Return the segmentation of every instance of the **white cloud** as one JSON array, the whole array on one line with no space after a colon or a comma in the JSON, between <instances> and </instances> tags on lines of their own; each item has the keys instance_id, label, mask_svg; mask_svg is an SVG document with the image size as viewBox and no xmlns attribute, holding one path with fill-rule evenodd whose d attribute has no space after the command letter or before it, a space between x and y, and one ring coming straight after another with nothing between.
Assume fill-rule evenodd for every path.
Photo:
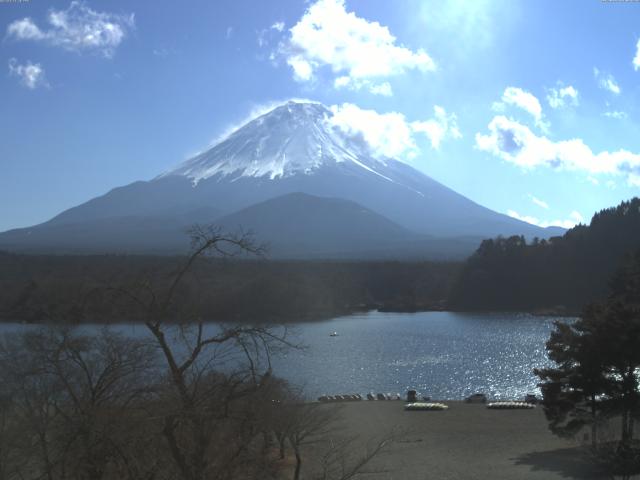
<instances>
[{"instance_id":1,"label":"white cloud","mask_svg":"<svg viewBox=\"0 0 640 480\"><path fill-rule=\"evenodd\" d=\"M559 85L557 88L549 88L547 96L547 101L550 107L556 109L571 105L576 107L579 103L578 97L579 95L577 89L570 85L566 86Z\"/></svg>"},{"instance_id":2,"label":"white cloud","mask_svg":"<svg viewBox=\"0 0 640 480\"><path fill-rule=\"evenodd\" d=\"M334 87L337 89L342 88L346 88L350 90L359 90L363 88L368 89L370 93L377 95L388 96L392 96L393 94L392 88L389 82L375 83L368 80L356 79L345 75L336 78L334 81ZM310 77L305 80L311 79L312 75L312 71ZM295 72L295 67L291 67L294 68L294 74Z\"/></svg>"},{"instance_id":3,"label":"white cloud","mask_svg":"<svg viewBox=\"0 0 640 480\"><path fill-rule=\"evenodd\" d=\"M573 227L580 223L584 223L584 218L579 212L575 211L571 212L568 219L562 220L550 220L552 221L541 220L532 216L521 215L517 212L513 210L508 210L507 214L511 217L544 228L551 226L559 226L568 229Z\"/></svg>"},{"instance_id":4,"label":"white cloud","mask_svg":"<svg viewBox=\"0 0 640 480\"><path fill-rule=\"evenodd\" d=\"M549 207L548 203L530 194L529 193L529 198L531 199L533 203L540 207L545 209L549 209Z\"/></svg>"},{"instance_id":5,"label":"white cloud","mask_svg":"<svg viewBox=\"0 0 640 480\"><path fill-rule=\"evenodd\" d=\"M400 157L405 155L414 156L417 151L417 147L411 127L403 114L395 112L381 114L373 110L362 109L353 104L345 103L340 106L336 105L329 107L333 114L329 120L330 124L338 128L350 137L360 135L376 154L389 157Z\"/></svg>"},{"instance_id":6,"label":"white cloud","mask_svg":"<svg viewBox=\"0 0 640 480\"><path fill-rule=\"evenodd\" d=\"M625 176L629 185L640 186L640 154L634 153L621 149L613 152L605 151L595 153L580 138L560 141L553 141L543 136L539 136L534 133L526 126L503 116L495 116L488 125L489 133L485 135L477 133L475 139L477 148L490 153L506 161L527 169L545 166L555 169L583 171L592 175L598 174L619 175Z\"/></svg>"},{"instance_id":7,"label":"white cloud","mask_svg":"<svg viewBox=\"0 0 640 480\"><path fill-rule=\"evenodd\" d=\"M40 29L30 17L14 21L8 26L7 37L21 40L40 41L72 51L80 52L84 51L97 52L107 57L112 57L116 49L135 25L133 14L124 15L98 12L91 9L83 1L73 1L66 10L50 10L47 19L49 29Z\"/></svg>"},{"instance_id":8,"label":"white cloud","mask_svg":"<svg viewBox=\"0 0 640 480\"><path fill-rule=\"evenodd\" d=\"M502 95L501 102L495 102L492 107L494 111L500 112L504 111L506 105L511 105L519 108L530 114L534 119L537 126L545 131L548 126L543 120L542 107L540 101L531 93L517 87L507 87Z\"/></svg>"},{"instance_id":9,"label":"white cloud","mask_svg":"<svg viewBox=\"0 0 640 480\"><path fill-rule=\"evenodd\" d=\"M40 40L44 39L46 35L39 29L29 17L12 22L7 29L7 36L12 37L10 36L23 40Z\"/></svg>"},{"instance_id":10,"label":"white cloud","mask_svg":"<svg viewBox=\"0 0 640 480\"><path fill-rule=\"evenodd\" d=\"M346 103L341 105L335 105L329 108L333 114L329 119L331 125L338 128L349 136L361 136L376 155L399 158L404 157L410 159L415 157L419 151L416 141L416 135L421 134L427 137L433 149L438 149L443 139L456 139L461 137L454 114L447 114L443 107L434 106L434 118L423 121L408 121L402 113L395 112L385 113L379 113L373 110L362 109L353 104Z\"/></svg>"},{"instance_id":11,"label":"white cloud","mask_svg":"<svg viewBox=\"0 0 640 480\"><path fill-rule=\"evenodd\" d=\"M327 123L349 137L355 137L364 142L373 155L381 157L392 157L401 160L414 158L420 152L417 137L424 135L433 149L438 149L444 140L457 139L462 136L458 128L455 114L449 114L441 106L434 106L434 118L418 121L410 121L400 112L380 113L374 110L362 109L355 104L345 103L327 107L330 112L327 117ZM223 132L212 140L207 148L217 144L239 128L259 117L288 102L321 104L320 102L305 98L290 98L265 103L253 106L248 115L225 128ZM199 151L188 155L192 157L203 152Z\"/></svg>"},{"instance_id":12,"label":"white cloud","mask_svg":"<svg viewBox=\"0 0 640 480\"><path fill-rule=\"evenodd\" d=\"M312 79L313 75L313 66L302 56L296 55L287 58L287 63L292 67L294 74L295 80L300 81L308 81ZM344 85L348 84L349 77L341 77L348 81L342 84Z\"/></svg>"},{"instance_id":13,"label":"white cloud","mask_svg":"<svg viewBox=\"0 0 640 480\"><path fill-rule=\"evenodd\" d=\"M45 77L45 72L40 63L33 63L29 60L24 64L19 64L15 58L9 60L8 66L10 75L18 77L21 84L30 89L34 89L38 87L49 87Z\"/></svg>"},{"instance_id":14,"label":"white cloud","mask_svg":"<svg viewBox=\"0 0 640 480\"><path fill-rule=\"evenodd\" d=\"M601 71L597 68L594 67L594 75L598 83L598 87L604 90L607 90L615 95L619 95L621 93L621 89L612 75Z\"/></svg>"},{"instance_id":15,"label":"white cloud","mask_svg":"<svg viewBox=\"0 0 640 480\"><path fill-rule=\"evenodd\" d=\"M372 93L378 95L388 96L392 96L393 94L392 88L388 82L382 82L384 83L370 85L369 90Z\"/></svg>"},{"instance_id":16,"label":"white cloud","mask_svg":"<svg viewBox=\"0 0 640 480\"><path fill-rule=\"evenodd\" d=\"M226 28L225 38L228 40L232 37L233 33L234 30L232 26L230 26Z\"/></svg>"},{"instance_id":17,"label":"white cloud","mask_svg":"<svg viewBox=\"0 0 640 480\"><path fill-rule=\"evenodd\" d=\"M542 108L540 102L533 94L516 87L507 87L504 92L501 100L507 104L514 105L523 109L532 115L537 122L542 118Z\"/></svg>"},{"instance_id":18,"label":"white cloud","mask_svg":"<svg viewBox=\"0 0 640 480\"><path fill-rule=\"evenodd\" d=\"M283 21L279 21L274 23L273 23L270 28L279 32L281 32L284 30L285 26L284 22Z\"/></svg>"},{"instance_id":19,"label":"white cloud","mask_svg":"<svg viewBox=\"0 0 640 480\"><path fill-rule=\"evenodd\" d=\"M628 118L628 114L626 112L622 111L606 111L603 115L610 118L619 119L624 119Z\"/></svg>"},{"instance_id":20,"label":"white cloud","mask_svg":"<svg viewBox=\"0 0 640 480\"><path fill-rule=\"evenodd\" d=\"M436 70L435 63L427 53L421 49L414 51L396 43L396 39L386 26L358 17L355 13L346 11L344 0L318 0L309 7L301 19L289 30L290 34L288 39L280 45L279 52L286 57L286 63L292 68L296 81L311 81L319 69L326 67L337 77L334 86L355 89L367 88L371 93L386 95L391 94L391 88L380 80L414 69L424 72Z\"/></svg>"},{"instance_id":21,"label":"white cloud","mask_svg":"<svg viewBox=\"0 0 640 480\"><path fill-rule=\"evenodd\" d=\"M424 133L429 139L433 149L439 149L442 140L446 138L457 139L463 137L457 125L457 116L453 113L447 114L444 108L438 106L434 106L434 118L424 121L411 122L411 126L414 131Z\"/></svg>"},{"instance_id":22,"label":"white cloud","mask_svg":"<svg viewBox=\"0 0 640 480\"><path fill-rule=\"evenodd\" d=\"M637 42L636 47L636 52L635 56L633 60L633 64L634 68L636 71L640 70L640 38Z\"/></svg>"}]
</instances>

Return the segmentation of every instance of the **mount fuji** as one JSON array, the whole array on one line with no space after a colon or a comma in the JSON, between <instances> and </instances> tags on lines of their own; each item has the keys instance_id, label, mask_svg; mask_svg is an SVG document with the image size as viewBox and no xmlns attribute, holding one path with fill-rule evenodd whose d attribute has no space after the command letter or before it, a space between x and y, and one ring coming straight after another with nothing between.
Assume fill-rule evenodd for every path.
<instances>
[{"instance_id":1,"label":"mount fuji","mask_svg":"<svg viewBox=\"0 0 640 480\"><path fill-rule=\"evenodd\" d=\"M482 238L516 234L544 238L563 233L563 229L555 227L544 229L490 210L471 201L401 161L376 155L361 137L346 134L332 123L333 111L318 103L290 101L254 119L232 133L215 146L149 181L140 181L118 188L63 212L43 224L0 233L0 249L19 251L81 253L100 252L161 253L183 252L188 246L187 227L195 223L215 223L226 229L242 228L254 230L257 239L271 244L274 256L297 258L404 258L430 258L457 257L469 254Z\"/></svg>"}]
</instances>

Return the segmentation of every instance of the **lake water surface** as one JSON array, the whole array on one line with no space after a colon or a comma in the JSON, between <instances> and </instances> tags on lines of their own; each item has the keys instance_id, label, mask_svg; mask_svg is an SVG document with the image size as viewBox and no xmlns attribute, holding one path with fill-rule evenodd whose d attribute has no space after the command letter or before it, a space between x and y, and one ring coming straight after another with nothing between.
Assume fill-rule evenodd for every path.
<instances>
[{"instance_id":1,"label":"lake water surface","mask_svg":"<svg viewBox=\"0 0 640 480\"><path fill-rule=\"evenodd\" d=\"M309 396L325 394L380 392L403 393L410 388L436 399L460 399L473 393L482 392L495 399L522 398L526 393L539 392L532 368L550 365L544 349L556 318L534 316L526 314L490 314L441 312L395 313L370 312L315 323L298 325L296 330L300 341L309 347L303 351L293 351L275 361L274 371L293 382L302 386ZM333 331L339 334L335 337L328 336Z\"/></svg>"},{"instance_id":2,"label":"lake water surface","mask_svg":"<svg viewBox=\"0 0 640 480\"><path fill-rule=\"evenodd\" d=\"M495 399L519 399L527 393L538 393L533 368L551 365L545 353L545 344L553 328L554 317L542 317L526 314L429 312L409 313L369 312L309 323L291 325L291 339L306 348L286 352L273 359L274 373L303 388L305 395L311 398L326 394L381 392L404 393L410 388L436 399L460 399L473 393L482 392ZM126 334L138 336L149 335L143 325L119 325L114 327ZM15 331L26 327L16 324L0 325L0 332ZM82 329L97 329L99 326L86 326ZM334 330L339 336L329 336Z\"/></svg>"}]
</instances>

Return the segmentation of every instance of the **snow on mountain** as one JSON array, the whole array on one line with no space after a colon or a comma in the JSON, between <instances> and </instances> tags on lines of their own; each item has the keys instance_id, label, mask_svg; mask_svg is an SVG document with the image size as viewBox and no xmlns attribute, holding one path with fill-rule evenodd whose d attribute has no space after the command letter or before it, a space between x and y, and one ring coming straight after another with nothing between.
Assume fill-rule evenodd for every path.
<instances>
[{"instance_id":1,"label":"snow on mountain","mask_svg":"<svg viewBox=\"0 0 640 480\"><path fill-rule=\"evenodd\" d=\"M333 114L326 106L316 103L303 103L290 101L256 118L234 132L221 142L209 150L181 164L176 168L164 173L160 176L183 175L193 180L194 184L217 175L234 177L265 177L271 179L284 178L299 174L314 174L320 167L345 162L349 162L369 172L392 181L379 171L386 166L386 161L375 159L364 142L351 138L332 125L330 119Z\"/></svg>"},{"instance_id":2,"label":"snow on mountain","mask_svg":"<svg viewBox=\"0 0 640 480\"><path fill-rule=\"evenodd\" d=\"M478 238L513 234L544 238L561 233L558 229L543 229L485 208L434 180L411 166L398 160L376 155L361 136L346 133L332 121L333 111L320 104L305 102L288 102L250 121L208 150L149 181L139 181L117 188L61 213L44 224L0 234L0 248L33 248L43 252L54 245L61 251L127 251L133 244L137 251L156 251L169 248L179 249L184 247L177 239L185 238L184 229L188 222L211 223L226 218L239 218L257 225L242 225L249 229L259 226L263 232L284 232L281 221L286 220L294 230L307 224L307 232L322 232L304 238L325 238L327 246L341 244L341 251L356 251L366 243L372 248L388 243L397 230L370 227L389 221L403 229L405 241L395 241L391 255L405 256L410 251L436 256L445 253L445 246L454 237ZM314 217L311 225L290 205L310 196L320 198L309 202L321 215ZM375 242L358 242L358 222L368 225L367 237L374 237ZM416 243L415 235L443 238L441 243ZM346 220L340 224L324 219L331 218L331 209L335 215ZM371 223L376 217L363 211L371 212L387 220ZM303 253L310 244L307 240L297 251ZM358 215L353 205L363 207ZM325 199L336 199L352 203L334 202ZM282 196L286 201L270 202ZM233 216L246 208L244 215ZM314 251L326 251L315 245ZM263 225L268 218L272 225Z\"/></svg>"}]
</instances>

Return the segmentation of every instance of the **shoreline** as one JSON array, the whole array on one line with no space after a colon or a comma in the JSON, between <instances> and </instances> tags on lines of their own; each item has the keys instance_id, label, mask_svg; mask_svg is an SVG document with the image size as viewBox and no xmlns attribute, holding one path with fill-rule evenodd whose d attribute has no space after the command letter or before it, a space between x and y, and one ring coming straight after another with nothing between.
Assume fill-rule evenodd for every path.
<instances>
[{"instance_id":1,"label":"shoreline","mask_svg":"<svg viewBox=\"0 0 640 480\"><path fill-rule=\"evenodd\" d=\"M503 315L527 314L536 317L576 318L580 316L580 312L573 312L560 309L512 310L465 310L443 307L389 307L382 305L380 306L370 306L331 311L313 312L297 315L289 315L285 317L264 319L253 323L263 325L288 325L298 323L314 323L328 321L336 318L372 312L401 314L443 312L448 312L464 314L479 314L486 315L490 314ZM30 321L0 317L0 324L49 325L65 325L69 326L94 325L143 324L143 320L117 321L92 321L59 323ZM249 319L237 318L233 319L210 319L203 323L221 323L248 324L252 323ZM166 322L176 325L180 322Z\"/></svg>"}]
</instances>

